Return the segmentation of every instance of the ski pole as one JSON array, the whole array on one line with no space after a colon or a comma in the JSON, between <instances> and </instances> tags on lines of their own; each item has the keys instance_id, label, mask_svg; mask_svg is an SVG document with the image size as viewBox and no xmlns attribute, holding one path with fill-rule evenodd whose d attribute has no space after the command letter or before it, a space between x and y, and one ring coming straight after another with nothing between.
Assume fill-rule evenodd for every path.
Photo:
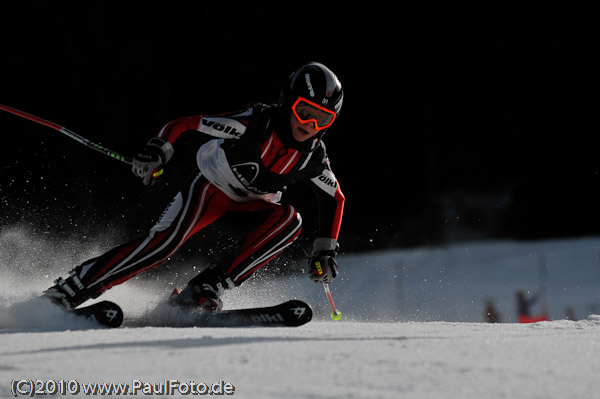
<instances>
[{"instance_id":1,"label":"ski pole","mask_svg":"<svg viewBox=\"0 0 600 399\"><path fill-rule=\"evenodd\" d=\"M342 315L340 311L336 308L331 292L329 288L329 284L327 283L323 283L324 290L327 296L327 297L332 309L331 318L336 321L341 319Z\"/></svg>"},{"instance_id":2,"label":"ski pole","mask_svg":"<svg viewBox=\"0 0 600 399\"><path fill-rule=\"evenodd\" d=\"M0 104L0 109L29 120L51 128L60 132L86 146L129 165L132 165L132 159L102 146L92 142L85 138L53 122L49 121L8 106Z\"/></svg>"}]
</instances>

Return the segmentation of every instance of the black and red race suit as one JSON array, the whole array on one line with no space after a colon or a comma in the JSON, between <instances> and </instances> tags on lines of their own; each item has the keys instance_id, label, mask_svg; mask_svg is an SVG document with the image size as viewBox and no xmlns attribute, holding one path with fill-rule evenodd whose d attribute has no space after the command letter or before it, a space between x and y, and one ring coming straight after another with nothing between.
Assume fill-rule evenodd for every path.
<instances>
[{"instance_id":1,"label":"black and red race suit","mask_svg":"<svg viewBox=\"0 0 600 399\"><path fill-rule=\"evenodd\" d=\"M175 148L175 156L181 146L195 145L196 172L174 198L147 235L113 249L98 258L92 259L74 269L90 296L95 297L110 287L128 280L137 274L166 262L190 237L214 222L224 220L246 224L247 233L237 251L224 267L229 285L238 286L257 270L279 254L299 236L302 222L300 215L292 206L279 203L285 186L304 181L311 181L319 203L319 232L314 244L314 250L334 250L337 244L344 204L344 197L330 166L323 141L314 139L307 150L300 151L285 145L282 136L289 119L285 120L280 110L274 106L256 104L243 111L213 116L183 117L170 122L161 129L158 136L170 142Z\"/></svg>"}]
</instances>

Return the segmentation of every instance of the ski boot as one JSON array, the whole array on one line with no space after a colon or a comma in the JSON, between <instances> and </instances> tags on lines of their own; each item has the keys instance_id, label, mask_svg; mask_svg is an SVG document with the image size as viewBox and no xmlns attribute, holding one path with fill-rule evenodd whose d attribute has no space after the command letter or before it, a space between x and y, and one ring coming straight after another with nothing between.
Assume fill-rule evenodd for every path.
<instances>
[{"instance_id":1,"label":"ski boot","mask_svg":"<svg viewBox=\"0 0 600 399\"><path fill-rule=\"evenodd\" d=\"M185 311L206 312L217 312L222 310L223 304L218 290L208 284L202 284L202 286L191 286L189 285L183 290L176 288L169 298L168 303Z\"/></svg>"},{"instance_id":2,"label":"ski boot","mask_svg":"<svg viewBox=\"0 0 600 399\"><path fill-rule=\"evenodd\" d=\"M44 291L42 297L59 306L66 310L70 310L74 309L90 298L87 293L85 287L77 275L76 271L72 270L66 279L60 278L55 281L55 285Z\"/></svg>"},{"instance_id":3,"label":"ski boot","mask_svg":"<svg viewBox=\"0 0 600 399\"><path fill-rule=\"evenodd\" d=\"M202 272L188 283L187 287L182 290L178 288L174 290L169 299L168 303L185 311L206 312L216 312L221 311L223 307L223 303L221 299L225 289L234 287L233 281L216 265L214 264L209 268Z\"/></svg>"}]
</instances>

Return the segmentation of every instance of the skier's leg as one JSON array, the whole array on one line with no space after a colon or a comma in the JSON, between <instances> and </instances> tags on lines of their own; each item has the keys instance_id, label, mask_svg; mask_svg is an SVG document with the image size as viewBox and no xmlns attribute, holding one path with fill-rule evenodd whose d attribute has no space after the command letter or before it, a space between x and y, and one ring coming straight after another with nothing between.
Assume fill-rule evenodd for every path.
<instances>
[{"instance_id":1,"label":"skier's leg","mask_svg":"<svg viewBox=\"0 0 600 399\"><path fill-rule=\"evenodd\" d=\"M236 247L237 251L231 256L221 254L215 258L209 267L189 282L187 287L178 295L172 297L170 301L174 305L208 311L220 310L222 303L220 297L225 289L238 286L257 270L279 254L299 236L301 229L301 218L299 214L292 206L269 203L261 201L252 201L233 205L230 210L216 225L237 224L237 230L244 232L245 236L241 247Z\"/></svg>"},{"instance_id":2,"label":"skier's leg","mask_svg":"<svg viewBox=\"0 0 600 399\"><path fill-rule=\"evenodd\" d=\"M226 272L233 282L235 286L239 286L257 270L273 259L296 240L301 232L302 218L293 206L262 202L242 204L234 211L251 212L270 211L265 221L252 230L245 240L243 245L234 260L230 263Z\"/></svg>"},{"instance_id":3,"label":"skier's leg","mask_svg":"<svg viewBox=\"0 0 600 399\"><path fill-rule=\"evenodd\" d=\"M66 279L58 279L56 285L45 291L45 296L68 308L74 308L90 298L95 298L114 285L122 283L142 272L166 262L188 238L223 214L231 200L204 178L199 173L173 200L163 213L160 219L149 232L147 236L130 242L113 249L98 257L87 261L74 269Z\"/></svg>"}]
</instances>

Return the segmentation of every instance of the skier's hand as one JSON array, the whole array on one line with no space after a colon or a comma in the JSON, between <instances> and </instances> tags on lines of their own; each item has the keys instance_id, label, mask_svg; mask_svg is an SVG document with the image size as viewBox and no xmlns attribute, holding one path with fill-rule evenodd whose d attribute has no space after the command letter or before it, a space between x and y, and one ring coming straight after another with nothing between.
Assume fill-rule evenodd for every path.
<instances>
[{"instance_id":1,"label":"skier's hand","mask_svg":"<svg viewBox=\"0 0 600 399\"><path fill-rule=\"evenodd\" d=\"M312 256L309 261L309 278L316 283L331 283L338 274L338 267L335 258L335 253L332 251L323 251Z\"/></svg>"},{"instance_id":2,"label":"skier's hand","mask_svg":"<svg viewBox=\"0 0 600 399\"><path fill-rule=\"evenodd\" d=\"M174 150L171 144L167 141L158 137L153 137L148 142L136 156L134 157L132 165L132 171L134 174L142 179L144 185L154 185L158 179L162 174L162 168L172 157Z\"/></svg>"},{"instance_id":3,"label":"skier's hand","mask_svg":"<svg viewBox=\"0 0 600 399\"><path fill-rule=\"evenodd\" d=\"M320 238L316 238L313 245L313 254L309 261L309 278L316 283L331 283L338 273L338 266L335 257L339 248L339 245L335 239L325 237Z\"/></svg>"}]
</instances>

